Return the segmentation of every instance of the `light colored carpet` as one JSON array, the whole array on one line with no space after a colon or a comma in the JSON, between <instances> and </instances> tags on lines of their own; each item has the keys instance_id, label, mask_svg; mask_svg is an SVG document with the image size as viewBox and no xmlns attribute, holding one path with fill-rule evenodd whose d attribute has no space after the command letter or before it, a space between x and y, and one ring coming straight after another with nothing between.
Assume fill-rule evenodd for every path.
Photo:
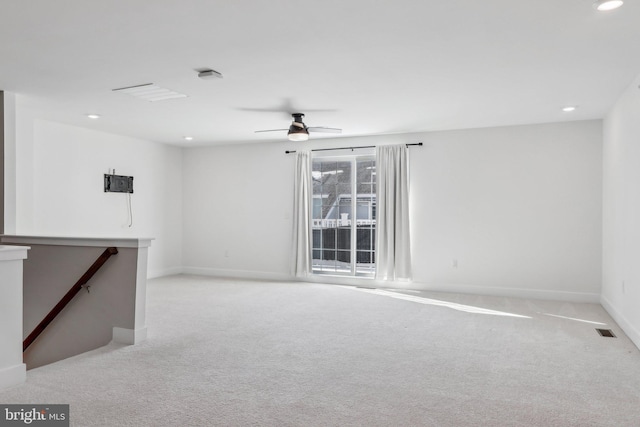
<instances>
[{"instance_id":1,"label":"light colored carpet","mask_svg":"<svg viewBox=\"0 0 640 427\"><path fill-rule=\"evenodd\" d=\"M599 305L449 294L381 292L327 285L243 281L181 276L150 280L148 288L148 341L136 346L110 346L28 372L27 384L0 392L0 403L69 403L73 426L589 426L640 426L640 353ZM595 332L596 327L612 328L619 338L602 338Z\"/></svg>"}]
</instances>

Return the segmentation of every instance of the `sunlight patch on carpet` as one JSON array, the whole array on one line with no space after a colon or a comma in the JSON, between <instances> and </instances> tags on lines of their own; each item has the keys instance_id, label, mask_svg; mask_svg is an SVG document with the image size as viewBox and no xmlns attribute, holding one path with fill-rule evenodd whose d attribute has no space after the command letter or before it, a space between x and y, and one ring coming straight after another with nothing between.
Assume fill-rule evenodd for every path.
<instances>
[{"instance_id":1,"label":"sunlight patch on carpet","mask_svg":"<svg viewBox=\"0 0 640 427\"><path fill-rule=\"evenodd\" d=\"M608 325L605 323L576 318L569 317L557 315L546 313L540 313L540 314L553 317L570 320L586 323L598 325Z\"/></svg>"},{"instance_id":2,"label":"sunlight patch on carpet","mask_svg":"<svg viewBox=\"0 0 640 427\"><path fill-rule=\"evenodd\" d=\"M422 304L438 306L449 308L459 311L476 314L481 314L531 319L531 317L505 312L493 310L472 306L421 297L394 292L377 289L359 288L347 286L343 286L344 288L353 289L359 291L403 300Z\"/></svg>"}]
</instances>

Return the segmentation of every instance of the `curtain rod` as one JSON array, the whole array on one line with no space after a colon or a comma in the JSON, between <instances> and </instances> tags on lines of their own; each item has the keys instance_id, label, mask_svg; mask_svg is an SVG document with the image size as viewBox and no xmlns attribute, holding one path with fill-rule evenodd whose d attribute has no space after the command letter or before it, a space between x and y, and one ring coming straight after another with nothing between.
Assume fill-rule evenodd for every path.
<instances>
[{"instance_id":1,"label":"curtain rod","mask_svg":"<svg viewBox=\"0 0 640 427\"><path fill-rule=\"evenodd\" d=\"M375 146L359 146L357 147L347 147L333 148L315 149L311 150L312 152L325 151L338 150L342 150L349 149L353 151L354 149L375 148L377 147ZM424 144L421 142L417 143L411 143L405 144L407 147L412 146L421 146ZM294 150L288 150L284 153L286 154L295 153L297 152Z\"/></svg>"}]
</instances>

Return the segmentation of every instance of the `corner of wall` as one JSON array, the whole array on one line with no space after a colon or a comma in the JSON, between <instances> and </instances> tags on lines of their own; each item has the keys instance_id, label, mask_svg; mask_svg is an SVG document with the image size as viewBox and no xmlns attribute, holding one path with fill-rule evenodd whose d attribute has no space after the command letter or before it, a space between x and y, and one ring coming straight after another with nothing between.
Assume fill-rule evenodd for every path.
<instances>
[{"instance_id":1,"label":"corner of wall","mask_svg":"<svg viewBox=\"0 0 640 427\"><path fill-rule=\"evenodd\" d=\"M640 266L637 262L637 243L634 238L640 231L640 200L636 195L640 189L640 148L637 143L640 136L640 122L636 119L640 113L640 74L630 84L613 106L604 119L603 134L603 179L602 230L603 237L602 252L602 286L600 303L640 350L640 317L636 303L640 290Z\"/></svg>"},{"instance_id":2,"label":"corner of wall","mask_svg":"<svg viewBox=\"0 0 640 427\"><path fill-rule=\"evenodd\" d=\"M640 331L619 311L615 307L605 296L601 296L600 303L602 306L635 345L640 351Z\"/></svg>"}]
</instances>

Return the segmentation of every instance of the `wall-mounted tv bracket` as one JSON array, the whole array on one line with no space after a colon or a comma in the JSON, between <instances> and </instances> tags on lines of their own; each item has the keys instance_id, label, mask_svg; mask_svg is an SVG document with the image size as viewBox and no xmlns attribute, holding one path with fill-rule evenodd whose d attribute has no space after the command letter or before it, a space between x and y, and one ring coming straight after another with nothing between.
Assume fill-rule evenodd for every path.
<instances>
[{"instance_id":1,"label":"wall-mounted tv bracket","mask_svg":"<svg viewBox=\"0 0 640 427\"><path fill-rule=\"evenodd\" d=\"M113 174L104 174L104 192L112 192L129 193L133 193L133 176L127 176L115 175L115 169Z\"/></svg>"}]
</instances>

